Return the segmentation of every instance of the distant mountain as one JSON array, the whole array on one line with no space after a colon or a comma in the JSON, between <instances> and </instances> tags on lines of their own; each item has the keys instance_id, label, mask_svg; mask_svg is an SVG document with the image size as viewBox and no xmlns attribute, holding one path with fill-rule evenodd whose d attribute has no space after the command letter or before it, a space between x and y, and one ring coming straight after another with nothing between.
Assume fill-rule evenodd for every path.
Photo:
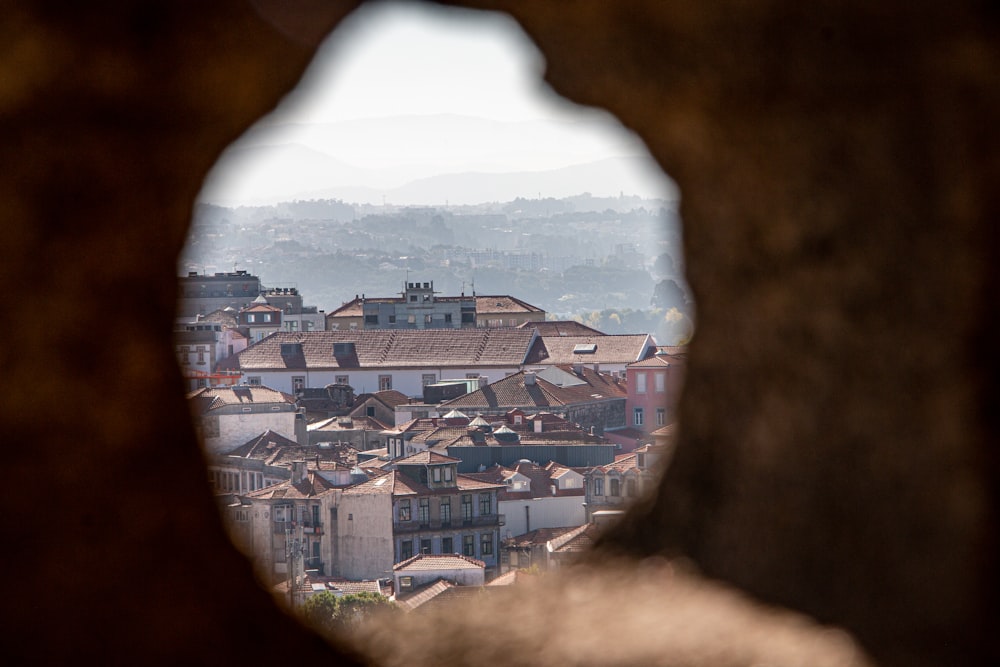
<instances>
[{"instance_id":1,"label":"distant mountain","mask_svg":"<svg viewBox=\"0 0 1000 667\"><path fill-rule=\"evenodd\" d=\"M217 189L221 184L209 177L199 200L226 206L268 204L299 199L335 199L359 204L434 205L470 205L489 202L505 202L520 198L564 198L586 193L599 197L614 197L623 194L652 199L677 199L676 185L662 174L653 158L611 158L591 163L544 171L494 173L474 172L440 174L407 182L397 187L375 188L357 185L322 186L337 178L350 182L358 178L357 171L330 157L302 147L290 147L285 155L295 155L304 163L312 164L314 176L307 178L297 177L291 182L262 182L253 187L249 184L264 178L251 170L243 175L248 193L236 200L223 196ZM259 149L242 149L238 154L254 152ZM386 173L380 173L379 178L390 178Z\"/></svg>"},{"instance_id":2,"label":"distant mountain","mask_svg":"<svg viewBox=\"0 0 1000 667\"><path fill-rule=\"evenodd\" d=\"M524 198L561 197L587 192L600 196L616 196L623 192L648 197L675 198L674 187L647 153L639 140L625 130L608 114L594 112L583 121L565 122L535 120L506 122L452 115L414 116L368 119L322 124L259 123L225 151L205 182L199 201L231 206L265 204L297 199L332 198L363 204L468 204Z\"/></svg>"}]
</instances>

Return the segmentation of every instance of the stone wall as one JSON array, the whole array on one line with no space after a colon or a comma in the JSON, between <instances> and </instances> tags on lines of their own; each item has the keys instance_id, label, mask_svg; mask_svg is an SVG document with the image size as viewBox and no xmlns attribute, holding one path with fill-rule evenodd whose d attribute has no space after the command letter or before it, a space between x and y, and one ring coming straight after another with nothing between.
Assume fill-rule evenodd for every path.
<instances>
[{"instance_id":1,"label":"stone wall","mask_svg":"<svg viewBox=\"0 0 1000 667\"><path fill-rule=\"evenodd\" d=\"M615 580L610 567L577 576L519 604L536 622L484 626L490 614L453 615L455 644L416 647L421 621L370 649L390 665L407 645L409 664L478 664L516 652L520 664L611 664L595 638L612 633L617 664L859 664L864 661L844 637L751 601L782 605L847 629L884 665L988 664L998 658L996 582L998 273L998 17L990 4L836 1L541 3L468 1L460 4L510 10L545 53L551 85L575 101L605 106L639 134L682 191L689 280L699 302L699 329L691 354L678 451L659 494L602 543L627 558ZM0 60L2 283L36 309L32 317L0 333L4 386L0 406L7 450L3 526L7 580L0 654L11 664L230 664L284 660L295 645L298 659L354 665L346 647L331 648L275 609L268 595L253 586L250 566L226 540L209 494L170 342L177 260L200 181L224 148L294 86L318 42L356 2L259 0L2 4ZM659 554L685 556L705 577L741 588L737 594L675 568L635 562ZM619 612L597 628L580 596L601 596ZM73 411L52 411L55 396L73 396Z\"/></svg>"}]
</instances>

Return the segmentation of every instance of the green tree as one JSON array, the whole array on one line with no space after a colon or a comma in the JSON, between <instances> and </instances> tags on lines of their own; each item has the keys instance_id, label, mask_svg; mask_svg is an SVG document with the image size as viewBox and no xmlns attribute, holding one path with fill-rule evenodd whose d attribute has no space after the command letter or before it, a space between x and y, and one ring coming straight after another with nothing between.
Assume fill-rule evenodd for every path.
<instances>
[{"instance_id":1,"label":"green tree","mask_svg":"<svg viewBox=\"0 0 1000 667\"><path fill-rule=\"evenodd\" d=\"M300 611L306 623L322 633L332 632L336 626L336 619L339 603L337 596L327 590L310 596L301 607Z\"/></svg>"}]
</instances>

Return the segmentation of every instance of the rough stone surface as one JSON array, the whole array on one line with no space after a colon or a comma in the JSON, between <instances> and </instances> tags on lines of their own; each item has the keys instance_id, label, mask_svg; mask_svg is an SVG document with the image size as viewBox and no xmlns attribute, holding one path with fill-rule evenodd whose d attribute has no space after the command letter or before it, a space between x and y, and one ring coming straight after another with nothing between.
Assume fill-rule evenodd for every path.
<instances>
[{"instance_id":1,"label":"rough stone surface","mask_svg":"<svg viewBox=\"0 0 1000 667\"><path fill-rule=\"evenodd\" d=\"M884 665L996 664L997 652L997 370L1000 183L998 14L989 3L727 1L530 3L499 0L459 4L511 11L546 54L550 84L575 101L605 106L639 134L682 191L690 281L699 301L699 329L690 359L679 450L658 495L608 537L602 548L635 557L683 554L709 578L725 581L768 605L780 605L847 629ZM0 271L15 318L2 329L0 413L5 443L4 563L7 574L0 654L8 664L231 664L298 658L353 665L345 649L325 646L276 610L218 526L169 345L177 259L200 180L225 146L293 87L319 40L356 2L150 2L0 3L0 218L5 234ZM749 664L756 636L751 624L726 624L725 655L696 647L672 664ZM702 624L726 617L733 604L696 589L687 594ZM566 647L595 631L538 622L533 630ZM475 644L438 662L481 665ZM683 628L684 616L663 612L664 633ZM822 664L778 651L775 664ZM774 620L762 606L749 615L765 627ZM830 657L837 647L812 641L810 651ZM790 621L789 637L814 631ZM592 615L593 606L577 601L575 613ZM494 644L504 639L503 624L492 626ZM545 606L527 593L523 605ZM646 656L639 637L632 656Z\"/></svg>"}]
</instances>

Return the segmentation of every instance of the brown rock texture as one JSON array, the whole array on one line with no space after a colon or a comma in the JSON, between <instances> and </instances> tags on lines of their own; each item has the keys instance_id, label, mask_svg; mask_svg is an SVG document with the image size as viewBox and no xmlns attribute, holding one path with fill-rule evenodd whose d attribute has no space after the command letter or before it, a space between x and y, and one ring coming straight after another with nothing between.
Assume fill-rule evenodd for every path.
<instances>
[{"instance_id":1,"label":"brown rock texture","mask_svg":"<svg viewBox=\"0 0 1000 667\"><path fill-rule=\"evenodd\" d=\"M550 84L574 101L606 107L637 132L682 191L689 278L698 299L699 328L690 359L679 449L660 490L600 546L623 557L684 556L706 577L737 588L759 603L781 606L848 630L880 665L994 664L997 660L997 382L1000 143L997 138L1000 14L988 3L723 1L711 3L653 1L548 3L499 1L449 3L510 12L545 53ZM4 664L241 664L288 659L357 664L345 647L329 647L284 616L253 583L250 567L225 540L214 511L170 346L177 258L201 180L223 148L295 86L318 41L359 3L334 1L0 2L0 218L5 235L0 270L12 320L0 332L1 415L5 445L4 562L8 574L0 647ZM814 626L681 582L685 607L658 619L666 634L717 618L727 632L696 647L659 645L687 653L663 664L750 664L764 656L778 664L840 664L864 661L843 636L813 640ZM590 624L536 622L532 630L567 648L595 631ZM766 629L779 620L817 660L795 651L756 652ZM485 644L433 659L440 664L484 664ZM619 664L640 664L649 654L639 637ZM616 597L618 614L658 614L648 600L633 609ZM494 644L517 622L506 613L494 628ZM542 597L525 593L520 604L546 611ZM595 611L574 597L573 612L583 619Z\"/></svg>"}]
</instances>

